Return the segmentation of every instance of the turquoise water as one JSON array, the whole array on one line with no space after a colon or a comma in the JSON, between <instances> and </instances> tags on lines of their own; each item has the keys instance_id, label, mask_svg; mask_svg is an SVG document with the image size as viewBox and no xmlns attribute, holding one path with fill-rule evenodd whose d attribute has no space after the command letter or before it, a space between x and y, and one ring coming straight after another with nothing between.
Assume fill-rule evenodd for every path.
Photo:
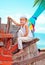
<instances>
[{"instance_id":1,"label":"turquoise water","mask_svg":"<svg viewBox=\"0 0 45 65\"><path fill-rule=\"evenodd\" d=\"M40 40L41 41L37 42L37 47L40 49L45 48L45 34L41 33L35 33L35 37L39 38Z\"/></svg>"}]
</instances>

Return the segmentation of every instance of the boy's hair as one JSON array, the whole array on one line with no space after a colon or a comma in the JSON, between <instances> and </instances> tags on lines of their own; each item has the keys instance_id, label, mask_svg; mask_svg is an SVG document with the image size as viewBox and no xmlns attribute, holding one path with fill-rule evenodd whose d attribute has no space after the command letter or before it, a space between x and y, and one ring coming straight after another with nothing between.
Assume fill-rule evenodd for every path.
<instances>
[{"instance_id":1,"label":"boy's hair","mask_svg":"<svg viewBox=\"0 0 45 65\"><path fill-rule=\"evenodd\" d=\"M25 18L25 20L29 20L25 17L20 17L20 19Z\"/></svg>"}]
</instances>

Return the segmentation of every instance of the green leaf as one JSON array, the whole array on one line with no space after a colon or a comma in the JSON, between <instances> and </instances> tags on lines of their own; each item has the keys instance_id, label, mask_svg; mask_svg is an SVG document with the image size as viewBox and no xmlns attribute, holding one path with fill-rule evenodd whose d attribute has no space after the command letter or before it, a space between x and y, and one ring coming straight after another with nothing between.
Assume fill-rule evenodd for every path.
<instances>
[{"instance_id":1,"label":"green leaf","mask_svg":"<svg viewBox=\"0 0 45 65\"><path fill-rule=\"evenodd\" d=\"M38 4L38 5L44 0L35 0L34 3L33 7Z\"/></svg>"}]
</instances>

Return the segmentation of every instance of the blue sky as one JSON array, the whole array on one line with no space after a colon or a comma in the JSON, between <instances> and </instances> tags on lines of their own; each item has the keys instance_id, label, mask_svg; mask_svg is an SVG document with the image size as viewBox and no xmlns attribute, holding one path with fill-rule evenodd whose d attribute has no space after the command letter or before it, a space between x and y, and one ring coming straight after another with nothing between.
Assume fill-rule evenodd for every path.
<instances>
[{"instance_id":1,"label":"blue sky","mask_svg":"<svg viewBox=\"0 0 45 65\"><path fill-rule=\"evenodd\" d=\"M21 16L27 16L25 17L29 18L33 15L37 8L37 6L33 7L34 1L35 0L0 0L0 16L2 19L2 23L7 23L7 17L9 16L13 18L14 19L19 22L20 15ZM36 22L35 28L35 32L38 33L44 33L45 35L45 10L38 18ZM43 35L42 34L42 36L43 36ZM44 38L45 38L45 37L44 36ZM41 38L41 40L42 40L42 39ZM44 41L44 40L43 39L43 41ZM44 44L43 43L43 45L44 45Z\"/></svg>"}]
</instances>

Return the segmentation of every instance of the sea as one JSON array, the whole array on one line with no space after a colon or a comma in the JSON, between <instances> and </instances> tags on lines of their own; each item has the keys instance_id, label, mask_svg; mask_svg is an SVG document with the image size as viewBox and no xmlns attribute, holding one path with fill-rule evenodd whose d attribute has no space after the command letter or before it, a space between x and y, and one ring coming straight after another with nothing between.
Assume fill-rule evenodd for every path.
<instances>
[{"instance_id":1,"label":"sea","mask_svg":"<svg viewBox=\"0 0 45 65\"><path fill-rule=\"evenodd\" d=\"M35 37L40 39L36 44L38 49L45 49L45 33L34 33L34 35Z\"/></svg>"}]
</instances>

